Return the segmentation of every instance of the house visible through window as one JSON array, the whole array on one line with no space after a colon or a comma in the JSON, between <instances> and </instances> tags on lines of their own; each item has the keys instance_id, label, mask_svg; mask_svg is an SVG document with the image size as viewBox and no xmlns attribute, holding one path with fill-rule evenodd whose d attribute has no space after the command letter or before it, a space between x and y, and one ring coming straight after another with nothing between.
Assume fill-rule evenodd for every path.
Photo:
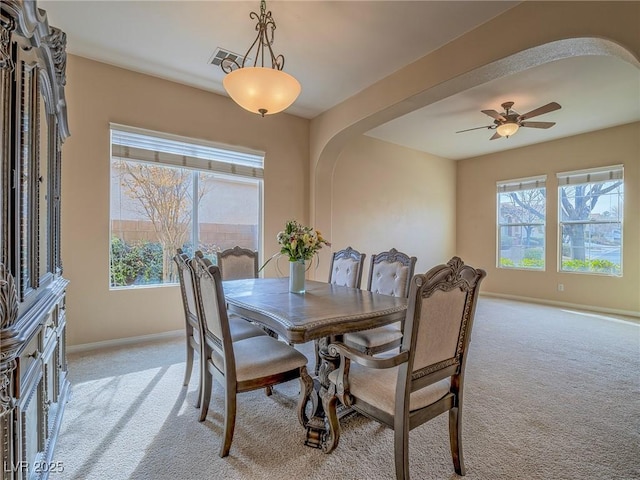
<instances>
[{"instance_id":1,"label":"house visible through window","mask_svg":"<svg viewBox=\"0 0 640 480\"><path fill-rule=\"evenodd\" d=\"M215 264L215 252L237 245L258 250L261 225L261 210L263 163L263 155L225 149L200 141L116 125L111 125L111 147L110 282L112 288L145 285L158 285L177 282L175 265L172 259L179 247L191 256L195 250L200 250Z\"/></svg>"},{"instance_id":2,"label":"house visible through window","mask_svg":"<svg viewBox=\"0 0 640 480\"><path fill-rule=\"evenodd\" d=\"M498 222L497 245L497 267L502 268L513 268L535 270L545 270L545 236L546 204L546 190L545 186L546 176L526 178L497 182L497 214Z\"/></svg>"},{"instance_id":3,"label":"house visible through window","mask_svg":"<svg viewBox=\"0 0 640 480\"><path fill-rule=\"evenodd\" d=\"M571 172L558 173L559 199L559 228L561 249L560 258L560 270L564 272L592 273L621 276L622 272L623 199L624 195L623 165Z\"/></svg>"}]
</instances>

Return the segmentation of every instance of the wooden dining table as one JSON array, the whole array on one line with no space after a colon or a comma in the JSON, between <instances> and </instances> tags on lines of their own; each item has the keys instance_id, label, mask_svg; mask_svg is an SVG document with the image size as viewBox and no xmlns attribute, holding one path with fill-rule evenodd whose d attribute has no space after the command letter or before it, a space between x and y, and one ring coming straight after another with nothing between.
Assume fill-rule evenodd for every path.
<instances>
[{"instance_id":1,"label":"wooden dining table","mask_svg":"<svg viewBox=\"0 0 640 480\"><path fill-rule=\"evenodd\" d=\"M228 310L264 326L289 343L296 344L319 340L320 356L322 363L312 396L306 399L311 405L311 412L305 426L306 436L305 445L329 451L333 450L336 437L331 426L326 424L321 399L329 387L328 374L338 366L339 357L330 355L327 347L336 338L346 333L363 330L400 321L406 317L407 299L374 293L369 291L310 280L305 281L306 292L302 294L288 292L288 278L257 278L250 279L223 281Z\"/></svg>"}]
</instances>

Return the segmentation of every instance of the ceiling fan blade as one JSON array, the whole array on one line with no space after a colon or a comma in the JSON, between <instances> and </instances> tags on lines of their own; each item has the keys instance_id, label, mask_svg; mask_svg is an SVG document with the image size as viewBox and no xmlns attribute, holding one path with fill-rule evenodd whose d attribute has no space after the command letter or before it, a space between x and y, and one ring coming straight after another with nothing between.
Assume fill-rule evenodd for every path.
<instances>
[{"instance_id":1,"label":"ceiling fan blade","mask_svg":"<svg viewBox=\"0 0 640 480\"><path fill-rule=\"evenodd\" d=\"M478 127L467 129L460 131L454 132L456 133L460 133L474 130L481 129L489 129L493 126L491 125L487 126Z\"/></svg>"},{"instance_id":2,"label":"ceiling fan blade","mask_svg":"<svg viewBox=\"0 0 640 480\"><path fill-rule=\"evenodd\" d=\"M520 125L522 127L527 127L538 128L547 129L555 125L557 123L555 122L521 122Z\"/></svg>"},{"instance_id":3,"label":"ceiling fan blade","mask_svg":"<svg viewBox=\"0 0 640 480\"><path fill-rule=\"evenodd\" d=\"M519 120L523 120L531 118L540 115L545 114L559 109L562 107L558 103L554 102L549 103L549 104L542 106L527 113L523 114L518 117Z\"/></svg>"},{"instance_id":4,"label":"ceiling fan blade","mask_svg":"<svg viewBox=\"0 0 640 480\"><path fill-rule=\"evenodd\" d=\"M496 120L502 121L506 121L506 118L495 110L481 110L481 112L495 119Z\"/></svg>"},{"instance_id":5,"label":"ceiling fan blade","mask_svg":"<svg viewBox=\"0 0 640 480\"><path fill-rule=\"evenodd\" d=\"M503 137L498 133L496 132L490 139L490 140L494 140Z\"/></svg>"}]
</instances>

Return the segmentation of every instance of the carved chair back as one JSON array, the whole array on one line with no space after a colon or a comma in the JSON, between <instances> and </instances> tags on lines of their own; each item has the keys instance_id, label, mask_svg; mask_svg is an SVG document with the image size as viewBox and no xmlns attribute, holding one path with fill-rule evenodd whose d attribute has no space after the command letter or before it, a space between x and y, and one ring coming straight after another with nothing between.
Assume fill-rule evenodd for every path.
<instances>
[{"instance_id":1,"label":"carved chair back","mask_svg":"<svg viewBox=\"0 0 640 480\"><path fill-rule=\"evenodd\" d=\"M196 296L193 274L188 257L181 249L177 249L177 254L173 257L177 266L177 270L185 319L186 347L186 361L183 385L188 386L193 368L195 354L201 355L202 344L201 340L202 336L198 318ZM202 375L198 374L198 395L195 404L196 408L200 406L200 400L202 389Z\"/></svg>"},{"instance_id":2,"label":"carved chair back","mask_svg":"<svg viewBox=\"0 0 640 480\"><path fill-rule=\"evenodd\" d=\"M455 472L460 475L465 475L462 444L462 417L464 374L467 355L475 313L480 283L486 275L486 271L465 265L459 257L453 257L447 264L434 267L424 275L417 275L412 279L408 310L405 322L405 334L400 352L408 351L408 361L399 365L393 415L393 427L395 431L395 452L396 474L398 478L409 478L408 445L408 431L430 420L445 411L449 411L449 427L450 449Z\"/></svg>"},{"instance_id":3,"label":"carved chair back","mask_svg":"<svg viewBox=\"0 0 640 480\"><path fill-rule=\"evenodd\" d=\"M203 342L203 359L207 359L214 355L219 356L222 361L215 363L221 374L233 381L235 377L235 365L233 353L233 345L224 295L222 285L222 280L219 267L215 266L205 257L196 255L191 261L191 266L193 270L198 305L200 316L200 325Z\"/></svg>"},{"instance_id":4,"label":"carved chair back","mask_svg":"<svg viewBox=\"0 0 640 480\"><path fill-rule=\"evenodd\" d=\"M454 256L447 264L435 267L423 275L417 275L412 279L408 310L405 322L405 333L401 349L409 352L408 360L405 366L406 372L399 374L399 386L396 405L396 412L401 414L405 399L412 392L447 377L457 377L456 383L461 387L467 351L472 329L480 283L486 274L484 270L476 269L464 264L460 258Z\"/></svg>"},{"instance_id":5,"label":"carved chair back","mask_svg":"<svg viewBox=\"0 0 640 480\"><path fill-rule=\"evenodd\" d=\"M196 297L200 314L202 333L207 345L223 355L225 350L224 338L231 339L225 299L222 289L222 280L219 267L215 266L206 258L202 256L196 256L191 261L191 266L194 272L194 280L197 293ZM227 351L231 349L232 345L230 340Z\"/></svg>"},{"instance_id":6,"label":"carved chair back","mask_svg":"<svg viewBox=\"0 0 640 480\"><path fill-rule=\"evenodd\" d=\"M328 283L355 288L359 288L360 286L364 263L366 255L359 252L350 247L333 253L331 260L330 271Z\"/></svg>"},{"instance_id":7,"label":"carved chair back","mask_svg":"<svg viewBox=\"0 0 640 480\"><path fill-rule=\"evenodd\" d=\"M391 250L372 255L368 281L367 290L377 293L394 296L403 297L407 298L409 291L409 283L414 273L417 257L410 257L406 254L398 251L393 247Z\"/></svg>"},{"instance_id":8,"label":"carved chair back","mask_svg":"<svg viewBox=\"0 0 640 480\"><path fill-rule=\"evenodd\" d=\"M197 310L194 286L191 269L188 256L180 249L177 249L177 254L173 257L176 264L184 311L187 331L187 335L193 335L193 329L199 334L198 329Z\"/></svg>"},{"instance_id":9,"label":"carved chair back","mask_svg":"<svg viewBox=\"0 0 640 480\"><path fill-rule=\"evenodd\" d=\"M258 278L258 252L250 249L235 246L217 253L217 265L219 269L223 280L230 280L252 278Z\"/></svg>"}]
</instances>

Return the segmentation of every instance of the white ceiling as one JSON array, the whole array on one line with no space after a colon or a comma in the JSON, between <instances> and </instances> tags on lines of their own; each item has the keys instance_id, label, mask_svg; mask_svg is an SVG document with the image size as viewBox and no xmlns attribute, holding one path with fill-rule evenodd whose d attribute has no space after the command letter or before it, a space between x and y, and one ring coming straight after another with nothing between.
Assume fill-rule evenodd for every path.
<instances>
[{"instance_id":1,"label":"white ceiling","mask_svg":"<svg viewBox=\"0 0 640 480\"><path fill-rule=\"evenodd\" d=\"M495 80L453 96L369 131L371 136L447 158L458 159L504 150L640 120L640 70L616 58L591 56L566 59ZM302 95L286 112L306 118L313 118L372 84L514 6L520 2L452 1L267 1L276 23L274 52L286 56L285 70L302 83ZM39 5L47 11L50 24L67 32L67 52L225 95L222 85L223 71L208 63L217 46L243 55L255 37L255 22L249 18L249 12L259 10L259 1L136 1L40 0ZM555 121L557 125L548 130L525 128L512 137L489 141L492 131L480 130L456 134L458 130L491 124L493 120L479 111L485 109L501 110L500 103L513 100L515 110L524 113L552 101L558 102L563 109L535 118L541 121Z\"/></svg>"},{"instance_id":2,"label":"white ceiling","mask_svg":"<svg viewBox=\"0 0 640 480\"><path fill-rule=\"evenodd\" d=\"M370 131L371 136L446 158L461 159L534 144L640 120L640 71L635 67L617 58L608 56L582 56L552 62L475 87L399 118ZM562 109L532 118L532 121L557 122L550 129L522 128L512 137L489 140L496 130L481 129L456 134L455 132L475 127L493 125L493 120L479 110L495 110L502 113L501 103L514 101L513 109L522 114L554 101L561 105Z\"/></svg>"}]
</instances>

